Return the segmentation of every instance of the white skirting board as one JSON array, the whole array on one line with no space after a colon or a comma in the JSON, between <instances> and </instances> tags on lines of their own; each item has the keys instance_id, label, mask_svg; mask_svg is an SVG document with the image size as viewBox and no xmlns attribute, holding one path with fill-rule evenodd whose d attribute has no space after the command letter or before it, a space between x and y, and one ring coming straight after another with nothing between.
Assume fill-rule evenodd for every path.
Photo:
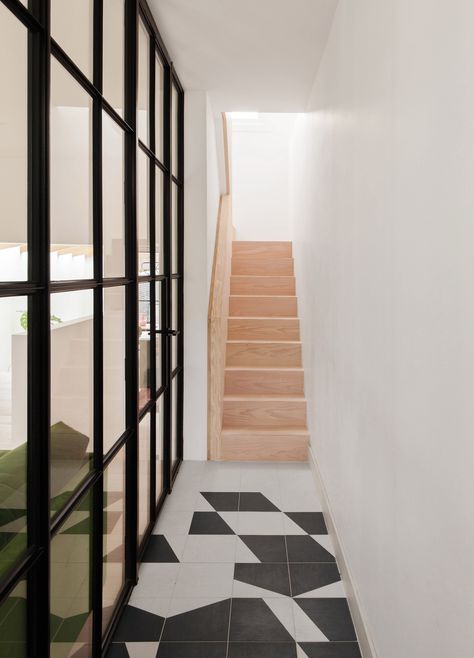
<instances>
[{"instance_id":1,"label":"white skirting board","mask_svg":"<svg viewBox=\"0 0 474 658\"><path fill-rule=\"evenodd\" d=\"M368 632L367 625L361 607L358 595L354 585L341 541L335 523L324 482L316 459L312 449L308 449L308 459L322 503L324 516L329 534L333 542L338 565L346 591L348 603L353 620L361 651L363 658L377 658L375 648Z\"/></svg>"}]
</instances>

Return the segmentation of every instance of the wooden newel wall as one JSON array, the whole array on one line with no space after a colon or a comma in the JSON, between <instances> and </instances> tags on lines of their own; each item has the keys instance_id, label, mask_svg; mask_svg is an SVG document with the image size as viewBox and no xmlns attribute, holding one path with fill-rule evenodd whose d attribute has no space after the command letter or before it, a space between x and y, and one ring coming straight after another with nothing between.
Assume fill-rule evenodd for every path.
<instances>
[{"instance_id":1,"label":"wooden newel wall","mask_svg":"<svg viewBox=\"0 0 474 658\"><path fill-rule=\"evenodd\" d=\"M227 327L228 321L231 266L233 233L232 218L232 206L230 190L230 169L228 139L228 129L225 114L223 116L224 157L225 161L227 194L221 195L216 233L208 314L208 458L212 460L220 460L220 453L222 422L226 352Z\"/></svg>"}]
</instances>

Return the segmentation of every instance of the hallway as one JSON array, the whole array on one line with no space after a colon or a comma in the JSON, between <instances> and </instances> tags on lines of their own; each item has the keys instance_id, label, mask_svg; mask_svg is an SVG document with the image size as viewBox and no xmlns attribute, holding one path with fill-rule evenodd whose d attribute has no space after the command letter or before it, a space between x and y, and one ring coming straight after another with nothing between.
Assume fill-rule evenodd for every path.
<instances>
[{"instance_id":1,"label":"hallway","mask_svg":"<svg viewBox=\"0 0 474 658\"><path fill-rule=\"evenodd\" d=\"M358 658L360 654L341 581L310 468L306 463L183 462L171 496L167 500L154 530L141 567L139 582L133 592L108 653L108 658Z\"/></svg>"}]
</instances>

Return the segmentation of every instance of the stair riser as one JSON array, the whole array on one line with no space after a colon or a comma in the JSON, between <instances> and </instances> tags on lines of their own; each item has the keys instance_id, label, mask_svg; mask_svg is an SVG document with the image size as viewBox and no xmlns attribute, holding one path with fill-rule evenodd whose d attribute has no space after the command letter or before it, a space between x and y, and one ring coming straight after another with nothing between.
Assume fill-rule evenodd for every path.
<instances>
[{"instance_id":1,"label":"stair riser","mask_svg":"<svg viewBox=\"0 0 474 658\"><path fill-rule=\"evenodd\" d=\"M258 344L244 343L227 343L226 358L226 365L230 366L281 367L302 367L301 348L301 344L296 344L274 343Z\"/></svg>"},{"instance_id":2,"label":"stair riser","mask_svg":"<svg viewBox=\"0 0 474 658\"><path fill-rule=\"evenodd\" d=\"M304 380L303 371L265 370L227 370L225 377L225 395L239 394L262 395L304 395Z\"/></svg>"},{"instance_id":3,"label":"stair riser","mask_svg":"<svg viewBox=\"0 0 474 658\"><path fill-rule=\"evenodd\" d=\"M235 317L297 317L297 297L263 297L231 296L229 300L229 315Z\"/></svg>"},{"instance_id":4,"label":"stair riser","mask_svg":"<svg viewBox=\"0 0 474 658\"><path fill-rule=\"evenodd\" d=\"M252 258L236 258L232 257L232 275L249 275L272 276L294 276L293 258L266 259Z\"/></svg>"},{"instance_id":5,"label":"stair riser","mask_svg":"<svg viewBox=\"0 0 474 658\"><path fill-rule=\"evenodd\" d=\"M298 435L273 435L269 433L265 436L258 435L233 433L232 435L222 435L222 459L236 461L307 461L308 443L307 437L302 437Z\"/></svg>"},{"instance_id":6,"label":"stair riser","mask_svg":"<svg viewBox=\"0 0 474 658\"><path fill-rule=\"evenodd\" d=\"M295 318L281 319L283 318L247 318L243 319L235 318L230 318L228 322L228 340L253 340L288 341L300 341L299 320Z\"/></svg>"},{"instance_id":7,"label":"stair riser","mask_svg":"<svg viewBox=\"0 0 474 658\"><path fill-rule=\"evenodd\" d=\"M286 400L265 401L245 400L224 400L223 419L223 429L237 428L254 429L282 429L289 428L304 429L306 425L306 404L305 400L290 401Z\"/></svg>"},{"instance_id":8,"label":"stair riser","mask_svg":"<svg viewBox=\"0 0 474 658\"><path fill-rule=\"evenodd\" d=\"M264 241L257 242L239 241L234 241L232 247L232 252L233 256L241 258L292 258L292 242L286 242Z\"/></svg>"},{"instance_id":9,"label":"stair riser","mask_svg":"<svg viewBox=\"0 0 474 658\"><path fill-rule=\"evenodd\" d=\"M265 277L255 276L231 276L231 295L281 295L286 296L291 295L295 295L295 281L294 277L275 277L269 276Z\"/></svg>"}]
</instances>

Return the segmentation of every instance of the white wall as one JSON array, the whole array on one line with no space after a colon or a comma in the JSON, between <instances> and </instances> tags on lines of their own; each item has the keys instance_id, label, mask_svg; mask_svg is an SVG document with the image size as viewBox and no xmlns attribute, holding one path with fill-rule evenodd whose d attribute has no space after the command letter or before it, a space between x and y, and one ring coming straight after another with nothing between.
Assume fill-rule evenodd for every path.
<instances>
[{"instance_id":1,"label":"white wall","mask_svg":"<svg viewBox=\"0 0 474 658\"><path fill-rule=\"evenodd\" d=\"M212 261L212 251L208 225L213 222L215 228L220 191L215 152L216 139L213 133L215 124L206 91L188 91L185 97L185 196L184 283L185 287L184 326L185 333L184 358L186 371L184 395L184 459L207 459L207 319L209 292L208 279L209 265Z\"/></svg>"},{"instance_id":2,"label":"white wall","mask_svg":"<svg viewBox=\"0 0 474 658\"><path fill-rule=\"evenodd\" d=\"M345 552L379 658L470 658L474 653L474 477L474 295L474 120L474 4L469 0L446 2L427 0L341 0L314 88L308 115L299 120L293 152L293 213L297 279L313 450L320 467Z\"/></svg>"},{"instance_id":3,"label":"white wall","mask_svg":"<svg viewBox=\"0 0 474 658\"><path fill-rule=\"evenodd\" d=\"M233 118L232 123L232 184L233 222L238 240L290 240L289 215L289 156L291 140L296 115L268 114L261 114L254 118Z\"/></svg>"}]
</instances>

